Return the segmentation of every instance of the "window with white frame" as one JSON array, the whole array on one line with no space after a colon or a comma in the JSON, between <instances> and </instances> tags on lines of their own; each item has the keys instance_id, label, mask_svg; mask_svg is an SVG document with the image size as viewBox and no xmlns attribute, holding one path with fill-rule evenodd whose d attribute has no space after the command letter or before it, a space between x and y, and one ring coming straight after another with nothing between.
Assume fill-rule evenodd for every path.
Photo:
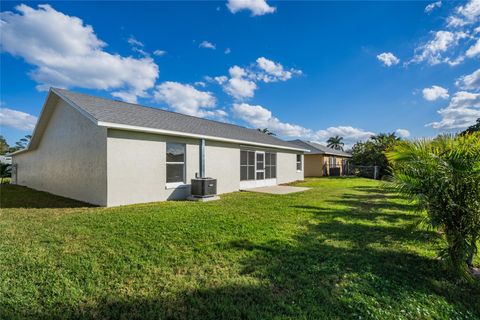
<instances>
[{"instance_id":1,"label":"window with white frame","mask_svg":"<svg viewBox=\"0 0 480 320\"><path fill-rule=\"evenodd\" d=\"M297 154L296 157L296 167L297 171L302 171L302 156L301 154Z\"/></svg>"},{"instance_id":2,"label":"window with white frame","mask_svg":"<svg viewBox=\"0 0 480 320\"><path fill-rule=\"evenodd\" d=\"M276 177L276 153L265 152L265 178L268 179L275 179Z\"/></svg>"},{"instance_id":3,"label":"window with white frame","mask_svg":"<svg viewBox=\"0 0 480 320\"><path fill-rule=\"evenodd\" d=\"M186 149L185 144L177 143L167 143L166 150L166 183L185 183L185 151Z\"/></svg>"}]
</instances>

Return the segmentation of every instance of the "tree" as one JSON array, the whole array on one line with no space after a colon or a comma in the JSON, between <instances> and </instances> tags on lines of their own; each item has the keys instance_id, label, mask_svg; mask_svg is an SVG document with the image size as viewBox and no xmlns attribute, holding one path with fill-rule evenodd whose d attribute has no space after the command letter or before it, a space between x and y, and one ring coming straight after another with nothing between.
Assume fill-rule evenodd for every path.
<instances>
[{"instance_id":1,"label":"tree","mask_svg":"<svg viewBox=\"0 0 480 320\"><path fill-rule=\"evenodd\" d=\"M3 155L9 151L10 147L7 142L3 135L0 135L0 155Z\"/></svg>"},{"instance_id":2,"label":"tree","mask_svg":"<svg viewBox=\"0 0 480 320\"><path fill-rule=\"evenodd\" d=\"M462 135L466 134L480 131L480 119L479 117L476 121L476 124L473 125L469 127L461 133Z\"/></svg>"},{"instance_id":3,"label":"tree","mask_svg":"<svg viewBox=\"0 0 480 320\"><path fill-rule=\"evenodd\" d=\"M468 267L472 267L473 258L477 251L477 243L480 233L480 131L469 135L449 136L441 136L431 140L421 140L413 142L405 141L395 145L386 155L391 164L393 174L392 179L394 188L399 192L415 199L419 209L426 210L427 220L431 226L442 229L445 235L447 246L442 255L456 274L469 276Z\"/></svg>"},{"instance_id":4,"label":"tree","mask_svg":"<svg viewBox=\"0 0 480 320\"><path fill-rule=\"evenodd\" d=\"M32 136L30 135L26 135L26 136L22 138L18 141L15 144L15 146L10 148L9 151L10 152L14 152L26 148L30 142Z\"/></svg>"},{"instance_id":5,"label":"tree","mask_svg":"<svg viewBox=\"0 0 480 320\"><path fill-rule=\"evenodd\" d=\"M267 128L263 128L263 129L260 128L256 129L260 132L261 132L268 135L275 136L276 136L276 134L272 132Z\"/></svg>"},{"instance_id":6,"label":"tree","mask_svg":"<svg viewBox=\"0 0 480 320\"><path fill-rule=\"evenodd\" d=\"M395 133L381 133L377 135L371 136L370 139L364 142L357 142L352 148L352 163L357 165L372 166L379 166L379 177L381 178L390 172L387 159L384 153L386 150L400 141L400 138L395 135Z\"/></svg>"},{"instance_id":7,"label":"tree","mask_svg":"<svg viewBox=\"0 0 480 320\"><path fill-rule=\"evenodd\" d=\"M10 177L11 175L11 165L9 164L0 163L0 184L3 184L3 179L6 177Z\"/></svg>"},{"instance_id":8,"label":"tree","mask_svg":"<svg viewBox=\"0 0 480 320\"><path fill-rule=\"evenodd\" d=\"M344 143L343 142L343 137L341 137L337 135L338 136L332 137L330 137L327 141L327 147L332 148L336 150L343 150Z\"/></svg>"}]
</instances>

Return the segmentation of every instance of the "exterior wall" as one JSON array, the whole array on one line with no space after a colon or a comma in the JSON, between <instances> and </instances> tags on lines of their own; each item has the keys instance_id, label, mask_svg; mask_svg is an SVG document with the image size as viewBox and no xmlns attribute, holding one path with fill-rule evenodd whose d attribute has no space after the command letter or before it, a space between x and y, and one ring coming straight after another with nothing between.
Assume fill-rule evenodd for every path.
<instances>
[{"instance_id":1,"label":"exterior wall","mask_svg":"<svg viewBox=\"0 0 480 320\"><path fill-rule=\"evenodd\" d=\"M199 171L199 143L198 139L192 139L137 132L108 129L107 145L108 159L108 206L124 205L186 198L190 193L190 184L174 188L166 188L166 142L186 143L186 182L195 177L195 173Z\"/></svg>"},{"instance_id":2,"label":"exterior wall","mask_svg":"<svg viewBox=\"0 0 480 320\"><path fill-rule=\"evenodd\" d=\"M303 167L301 171L296 171L296 157L297 153L285 151L277 151L277 183L282 184L300 180L304 180L304 157L302 154L302 161Z\"/></svg>"},{"instance_id":3,"label":"exterior wall","mask_svg":"<svg viewBox=\"0 0 480 320\"><path fill-rule=\"evenodd\" d=\"M305 163L304 165L305 169L305 176L308 177L314 177L323 176L324 174L324 156L319 154L306 154L304 155Z\"/></svg>"},{"instance_id":4,"label":"exterior wall","mask_svg":"<svg viewBox=\"0 0 480 320\"><path fill-rule=\"evenodd\" d=\"M328 175L328 172L330 157L329 155L309 154L305 154L305 176L310 177L317 177L321 176ZM340 156L336 156L336 166L340 168L341 175L343 175L343 168L342 161L349 158Z\"/></svg>"},{"instance_id":5,"label":"exterior wall","mask_svg":"<svg viewBox=\"0 0 480 320\"><path fill-rule=\"evenodd\" d=\"M340 174L343 175L343 168L342 161L349 158L338 156L336 156L336 161L335 164L337 165L335 166L340 168ZM330 166L329 161L330 161L329 158L331 156L325 156L324 161L324 162L326 162L327 169Z\"/></svg>"},{"instance_id":6,"label":"exterior wall","mask_svg":"<svg viewBox=\"0 0 480 320\"><path fill-rule=\"evenodd\" d=\"M183 199L190 195L190 181L199 170L200 161L199 148L200 140L170 136L119 130L109 129L107 145L108 155L107 163L108 169L108 206L112 206L179 199ZM238 191L240 188L240 150L245 147L236 144L212 141L206 141L205 152L205 176L217 179L217 194ZM166 188L166 142L186 143L186 184L172 189ZM285 183L303 179L303 171L296 172L296 153L274 150L277 154L277 183ZM254 150L259 148L246 147Z\"/></svg>"},{"instance_id":7,"label":"exterior wall","mask_svg":"<svg viewBox=\"0 0 480 320\"><path fill-rule=\"evenodd\" d=\"M240 145L213 141L206 141L205 158L205 173L207 177L212 177L217 179L217 192L218 194L238 191L240 186Z\"/></svg>"},{"instance_id":8,"label":"exterior wall","mask_svg":"<svg viewBox=\"0 0 480 320\"><path fill-rule=\"evenodd\" d=\"M98 205L107 205L106 146L106 129L97 126L64 101L59 99L51 116L40 143L36 149L13 156L13 163L17 165L16 183L20 185L66 197L79 200Z\"/></svg>"}]
</instances>

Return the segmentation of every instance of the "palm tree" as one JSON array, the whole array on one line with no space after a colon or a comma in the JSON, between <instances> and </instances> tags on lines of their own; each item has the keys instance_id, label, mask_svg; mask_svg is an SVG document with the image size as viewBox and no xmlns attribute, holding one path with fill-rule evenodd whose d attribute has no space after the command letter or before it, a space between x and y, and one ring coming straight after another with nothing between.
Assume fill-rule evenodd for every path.
<instances>
[{"instance_id":1,"label":"palm tree","mask_svg":"<svg viewBox=\"0 0 480 320\"><path fill-rule=\"evenodd\" d=\"M443 252L443 256L456 274L469 276L468 267L472 268L473 257L477 252L477 241L480 237L480 172L480 131L466 135L452 136L440 136L432 140L404 141L396 143L386 154L392 169L393 186L398 192L416 200L419 209L426 211L427 221L432 227L441 229L444 233L447 247Z\"/></svg>"},{"instance_id":2,"label":"palm tree","mask_svg":"<svg viewBox=\"0 0 480 320\"><path fill-rule=\"evenodd\" d=\"M343 137L341 137L337 135L338 136L332 137L330 137L327 141L327 147L332 148L336 150L343 150L344 143L343 142Z\"/></svg>"},{"instance_id":3,"label":"palm tree","mask_svg":"<svg viewBox=\"0 0 480 320\"><path fill-rule=\"evenodd\" d=\"M32 137L31 135L26 135L26 136L22 138L18 141L16 142L14 147L10 147L9 150L10 153L20 150L25 149L29 144Z\"/></svg>"},{"instance_id":4,"label":"palm tree","mask_svg":"<svg viewBox=\"0 0 480 320\"><path fill-rule=\"evenodd\" d=\"M265 134L275 136L276 134L272 132L267 128L263 128L263 129L260 128L256 129L260 132L264 133Z\"/></svg>"},{"instance_id":5,"label":"palm tree","mask_svg":"<svg viewBox=\"0 0 480 320\"><path fill-rule=\"evenodd\" d=\"M375 142L378 144L385 145L392 145L396 142L401 140L400 138L396 136L395 132L391 132L393 133L380 133L376 135L371 136L370 138Z\"/></svg>"}]
</instances>

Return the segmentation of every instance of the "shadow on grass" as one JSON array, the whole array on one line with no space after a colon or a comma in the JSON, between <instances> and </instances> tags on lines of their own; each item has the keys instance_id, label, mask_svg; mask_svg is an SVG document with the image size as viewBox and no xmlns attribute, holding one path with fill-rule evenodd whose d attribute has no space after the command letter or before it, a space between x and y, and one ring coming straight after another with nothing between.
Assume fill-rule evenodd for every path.
<instances>
[{"instance_id":1,"label":"shadow on grass","mask_svg":"<svg viewBox=\"0 0 480 320\"><path fill-rule=\"evenodd\" d=\"M445 271L438 260L420 255L403 248L400 244L436 236L432 233L389 225L376 225L357 223L343 223L335 218L353 219L357 222L368 222L379 217L392 222L412 217L404 212L383 213L386 206L394 210L406 210L403 206L393 208L387 197L375 195L376 191L370 191L363 195L355 195L355 202L350 194L338 203L345 205L346 209L329 209L306 205L294 206L297 210L311 212L313 217L301 232L288 241L273 240L261 243L257 243L249 239L239 239L219 244L222 250L237 252L242 259L238 277L218 284L202 285L198 288L167 295L163 294L160 287L156 293L143 298L110 296L99 298L94 304L53 306L40 310L25 310L27 316L35 318L128 319L261 319L286 318L324 319L376 318L380 319L403 318L408 319L431 318L479 318L480 287L476 284L457 284ZM14 316L4 308L4 317Z\"/></svg>"},{"instance_id":2,"label":"shadow on grass","mask_svg":"<svg viewBox=\"0 0 480 320\"><path fill-rule=\"evenodd\" d=\"M91 207L95 207L94 205L71 199L58 196L45 192L35 190L22 186L6 184L2 184L0 187L0 208L30 208L34 209L51 208L70 208Z\"/></svg>"}]
</instances>

